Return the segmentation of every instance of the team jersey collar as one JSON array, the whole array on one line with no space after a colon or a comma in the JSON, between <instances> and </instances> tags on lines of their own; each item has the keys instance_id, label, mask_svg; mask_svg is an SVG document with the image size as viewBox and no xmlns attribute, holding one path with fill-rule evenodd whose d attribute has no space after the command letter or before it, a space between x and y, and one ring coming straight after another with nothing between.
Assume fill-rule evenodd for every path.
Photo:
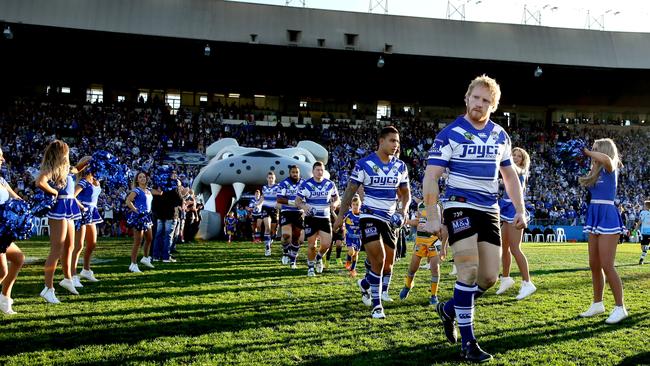
<instances>
[{"instance_id":1,"label":"team jersey collar","mask_svg":"<svg viewBox=\"0 0 650 366\"><path fill-rule=\"evenodd\" d=\"M382 170L386 173L390 171L394 165L397 160L397 158L393 155L389 162L388 163L384 163L380 158L376 152L373 152L371 161L373 161L378 168Z\"/></svg>"},{"instance_id":2,"label":"team jersey collar","mask_svg":"<svg viewBox=\"0 0 650 366\"><path fill-rule=\"evenodd\" d=\"M478 130L468 121L463 116L459 118L461 127L467 132L463 135L469 140L473 140L474 138L478 138L485 143L492 135L494 131L495 125L491 120L488 120L486 125L482 130Z\"/></svg>"}]
</instances>

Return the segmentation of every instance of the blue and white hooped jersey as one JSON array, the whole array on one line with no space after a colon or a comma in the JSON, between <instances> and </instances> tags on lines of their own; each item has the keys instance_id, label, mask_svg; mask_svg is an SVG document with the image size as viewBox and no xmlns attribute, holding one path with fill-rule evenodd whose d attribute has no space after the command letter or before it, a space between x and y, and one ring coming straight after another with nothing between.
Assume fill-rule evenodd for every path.
<instances>
[{"instance_id":1,"label":"blue and white hooped jersey","mask_svg":"<svg viewBox=\"0 0 650 366\"><path fill-rule=\"evenodd\" d=\"M299 191L301 186L305 181L304 179L300 178L295 184L290 177L284 180L279 184L280 190L277 197L285 198L290 201L295 199ZM297 212L302 211L294 205L287 205L283 204L281 210L283 212Z\"/></svg>"},{"instance_id":2,"label":"blue and white hooped jersey","mask_svg":"<svg viewBox=\"0 0 650 366\"><path fill-rule=\"evenodd\" d=\"M80 192L77 196L77 198L82 204L97 207L98 198L101 192L101 187L94 185L86 179L82 177L77 184L79 186L83 189Z\"/></svg>"},{"instance_id":3,"label":"blue and white hooped jersey","mask_svg":"<svg viewBox=\"0 0 650 366\"><path fill-rule=\"evenodd\" d=\"M259 204L260 200L262 200L264 199L260 196L259 200L256 200L255 198L251 199L251 200L249 203L248 207L251 208L253 216L254 215L260 215L261 213L261 209L259 208Z\"/></svg>"},{"instance_id":4,"label":"blue and white hooped jersey","mask_svg":"<svg viewBox=\"0 0 650 366\"><path fill-rule=\"evenodd\" d=\"M330 205L338 196L338 191L335 184L330 179L323 178L321 182L316 182L313 177L303 182L297 195L299 197L306 203L313 207L316 211L313 217L324 218L330 219Z\"/></svg>"},{"instance_id":5,"label":"blue and white hooped jersey","mask_svg":"<svg viewBox=\"0 0 650 366\"><path fill-rule=\"evenodd\" d=\"M640 231L642 235L650 235L650 211L646 210L642 210L639 215L639 219L641 224L640 227Z\"/></svg>"},{"instance_id":6,"label":"blue and white hooped jersey","mask_svg":"<svg viewBox=\"0 0 650 366\"><path fill-rule=\"evenodd\" d=\"M349 210L344 217L345 230L346 240L353 240L360 239L360 225L359 221L361 216L356 214L351 210Z\"/></svg>"},{"instance_id":7,"label":"blue and white hooped jersey","mask_svg":"<svg viewBox=\"0 0 650 366\"><path fill-rule=\"evenodd\" d=\"M462 115L442 130L436 137L428 156L427 164L449 168L449 176L444 197L446 201L445 208L454 207L467 207L489 212L497 213L500 209L497 202L498 196L498 175L500 166L508 166L512 164L511 155L511 142L509 136L502 127L490 120L482 130L475 129Z\"/></svg>"},{"instance_id":8,"label":"blue and white hooped jersey","mask_svg":"<svg viewBox=\"0 0 650 366\"><path fill-rule=\"evenodd\" d=\"M364 186L364 197L361 212L361 218L374 218L389 222L391 217L396 212L398 187L409 186L409 179L407 167L404 162L394 157L387 163L383 163L375 152L361 159L357 162L350 178L354 182Z\"/></svg>"},{"instance_id":9,"label":"blue and white hooped jersey","mask_svg":"<svg viewBox=\"0 0 650 366\"><path fill-rule=\"evenodd\" d=\"M277 197L280 192L280 184L275 184L271 186L265 185L262 189L262 195L264 199L263 203L263 207L270 207L274 208L277 203Z\"/></svg>"},{"instance_id":10,"label":"blue and white hooped jersey","mask_svg":"<svg viewBox=\"0 0 650 366\"><path fill-rule=\"evenodd\" d=\"M597 181L593 186L587 188L591 194L591 203L609 204L613 205L616 197L616 193L618 176L618 168L611 172L608 172L602 167Z\"/></svg>"}]
</instances>

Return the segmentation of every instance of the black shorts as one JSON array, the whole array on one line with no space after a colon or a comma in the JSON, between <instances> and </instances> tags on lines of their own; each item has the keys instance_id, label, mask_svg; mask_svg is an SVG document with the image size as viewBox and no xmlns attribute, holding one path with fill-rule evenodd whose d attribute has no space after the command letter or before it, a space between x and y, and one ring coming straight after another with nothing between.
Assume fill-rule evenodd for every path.
<instances>
[{"instance_id":1,"label":"black shorts","mask_svg":"<svg viewBox=\"0 0 650 366\"><path fill-rule=\"evenodd\" d=\"M262 207L262 218L270 217L271 219L271 223L277 223L278 219L278 213L276 208L272 207Z\"/></svg>"},{"instance_id":2,"label":"black shorts","mask_svg":"<svg viewBox=\"0 0 650 366\"><path fill-rule=\"evenodd\" d=\"M304 220L304 225L305 237L308 238L321 232L331 234L332 230L330 218L310 217L306 217Z\"/></svg>"},{"instance_id":3,"label":"black shorts","mask_svg":"<svg viewBox=\"0 0 650 366\"><path fill-rule=\"evenodd\" d=\"M395 249L397 242L397 230L392 227L389 223L378 219L365 217L360 219L361 242L363 247L370 242L382 240L384 245L388 246L390 248Z\"/></svg>"},{"instance_id":4,"label":"black shorts","mask_svg":"<svg viewBox=\"0 0 650 366\"><path fill-rule=\"evenodd\" d=\"M641 240L640 244L643 245L649 245L650 243L650 234L642 234L641 236Z\"/></svg>"},{"instance_id":5,"label":"black shorts","mask_svg":"<svg viewBox=\"0 0 650 366\"><path fill-rule=\"evenodd\" d=\"M304 227L304 222L302 212L298 211L286 211L280 213L280 226L290 225L303 229Z\"/></svg>"},{"instance_id":6,"label":"black shorts","mask_svg":"<svg viewBox=\"0 0 650 366\"><path fill-rule=\"evenodd\" d=\"M478 233L478 242L487 242L501 247L501 238L499 214L486 212L475 209L458 207L454 208L445 209L443 214L445 224L447 227L449 235L449 246L458 241L472 236Z\"/></svg>"}]
</instances>

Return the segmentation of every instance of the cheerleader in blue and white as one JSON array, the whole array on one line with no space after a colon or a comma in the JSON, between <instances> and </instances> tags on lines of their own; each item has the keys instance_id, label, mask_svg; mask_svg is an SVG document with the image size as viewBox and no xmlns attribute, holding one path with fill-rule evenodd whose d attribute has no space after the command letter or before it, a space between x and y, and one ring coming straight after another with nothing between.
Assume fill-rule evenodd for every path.
<instances>
[{"instance_id":1,"label":"cheerleader in blue and white","mask_svg":"<svg viewBox=\"0 0 650 366\"><path fill-rule=\"evenodd\" d=\"M12 288L16 280L18 273L23 265L25 257L19 247L14 242L5 243L0 239L0 282L2 286L0 297L0 311L5 314L10 315L17 314L12 308L13 300L11 296ZM21 199L12 189L5 180L4 178L0 177L0 206L11 198L16 199ZM2 150L0 148L0 169L5 161ZM12 264L9 268L8 262Z\"/></svg>"},{"instance_id":2,"label":"cheerleader in blue and white","mask_svg":"<svg viewBox=\"0 0 650 366\"><path fill-rule=\"evenodd\" d=\"M92 282L98 282L90 268L91 257L97 243L97 229L96 225L103 222L97 207L99 195L102 191L99 180L95 178L91 172L85 171L91 159L89 155L80 160L77 166L79 172L75 189L75 195L80 203L87 209L82 214L82 218L76 222L76 226L75 245L72 258L72 276L75 287L79 288L83 287L80 280L80 277ZM77 275L77 266L81 252L86 242L86 248L84 254L83 268L79 275Z\"/></svg>"},{"instance_id":3,"label":"cheerleader in blue and white","mask_svg":"<svg viewBox=\"0 0 650 366\"><path fill-rule=\"evenodd\" d=\"M589 263L591 271L593 290L593 302L588 310L579 315L583 317L590 317L605 312L603 298L605 279L612 290L615 302L615 307L605 322L609 324L614 324L626 318L628 314L624 304L622 282L615 268L615 257L620 233L625 229L620 215L614 204L616 194L619 169L622 165L618 153L617 147L612 139L607 138L594 141L592 152L584 148L584 154L591 158L591 171L585 176L579 178L580 184L588 189L591 196L588 208L584 229L589 235L588 241Z\"/></svg>"},{"instance_id":4,"label":"cheerleader in blue and white","mask_svg":"<svg viewBox=\"0 0 650 366\"><path fill-rule=\"evenodd\" d=\"M531 282L527 258L521 249L523 230L516 227L513 222L516 212L513 204L505 191L504 196L499 200L500 210L500 218L502 222L502 274L499 288L496 292L497 295L502 294L514 285L515 281L510 276L510 269L513 255L521 274L522 278L520 290L515 299L521 300L533 294L536 290L535 285ZM525 192L526 182L530 169L530 156L523 148L516 147L512 149L512 159L522 188L522 192Z\"/></svg>"},{"instance_id":5,"label":"cheerleader in blue and white","mask_svg":"<svg viewBox=\"0 0 650 366\"><path fill-rule=\"evenodd\" d=\"M71 267L71 261L74 244L74 221L81 218L80 204L74 197L74 174L70 173L71 169L69 161L69 147L64 141L56 140L47 145L43 158L40 173L36 180L36 186L46 193L56 197L56 203L47 215L50 228L50 252L45 262L44 271L45 286L40 294L47 302L55 304L60 303L55 294L53 281L57 263L61 258L64 278L59 284L73 294L78 295L72 280Z\"/></svg>"},{"instance_id":6,"label":"cheerleader in blue and white","mask_svg":"<svg viewBox=\"0 0 650 366\"><path fill-rule=\"evenodd\" d=\"M152 227L151 209L153 197L152 192L147 188L148 178L145 172L139 172L135 177L133 184L133 189L126 198L126 205L131 210L127 223L129 227L133 228L133 233L134 241L131 254L131 263L129 267L129 271L138 273L141 272L137 263L137 257L140 245L144 236L145 241L144 248L144 255L140 262L147 267L154 268L151 262L151 258L149 255L153 236Z\"/></svg>"}]
</instances>

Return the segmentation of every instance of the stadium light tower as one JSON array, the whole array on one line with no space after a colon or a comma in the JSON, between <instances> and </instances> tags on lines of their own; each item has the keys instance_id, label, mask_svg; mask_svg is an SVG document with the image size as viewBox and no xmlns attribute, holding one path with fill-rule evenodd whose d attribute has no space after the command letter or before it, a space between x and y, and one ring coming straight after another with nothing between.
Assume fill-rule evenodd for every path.
<instances>
[{"instance_id":1,"label":"stadium light tower","mask_svg":"<svg viewBox=\"0 0 650 366\"><path fill-rule=\"evenodd\" d=\"M297 0L295 1L299 3L300 5L301 3L303 7L306 7L306 0ZM292 0L286 0L285 3L286 6L288 6L294 1Z\"/></svg>"},{"instance_id":2,"label":"stadium light tower","mask_svg":"<svg viewBox=\"0 0 650 366\"><path fill-rule=\"evenodd\" d=\"M527 24L542 26L542 12L547 10L554 11L558 10L558 7L550 4L546 4L540 8L535 8L531 7L524 3L524 9L522 19L522 24L529 25Z\"/></svg>"},{"instance_id":3,"label":"stadium light tower","mask_svg":"<svg viewBox=\"0 0 650 366\"><path fill-rule=\"evenodd\" d=\"M609 14L615 16L620 14L622 12L612 9L610 9L597 16L592 16L590 10L587 10L587 18L586 25L587 29L595 29L603 31L605 30L605 16Z\"/></svg>"},{"instance_id":4,"label":"stadium light tower","mask_svg":"<svg viewBox=\"0 0 650 366\"><path fill-rule=\"evenodd\" d=\"M455 16L458 16L459 20L466 20L466 4L472 3L476 5L482 3L482 0L448 0L447 9L447 19L454 19Z\"/></svg>"},{"instance_id":5,"label":"stadium light tower","mask_svg":"<svg viewBox=\"0 0 650 366\"><path fill-rule=\"evenodd\" d=\"M375 9L379 9L384 11L384 13L388 13L388 0L369 0L369 13L372 13Z\"/></svg>"}]
</instances>

